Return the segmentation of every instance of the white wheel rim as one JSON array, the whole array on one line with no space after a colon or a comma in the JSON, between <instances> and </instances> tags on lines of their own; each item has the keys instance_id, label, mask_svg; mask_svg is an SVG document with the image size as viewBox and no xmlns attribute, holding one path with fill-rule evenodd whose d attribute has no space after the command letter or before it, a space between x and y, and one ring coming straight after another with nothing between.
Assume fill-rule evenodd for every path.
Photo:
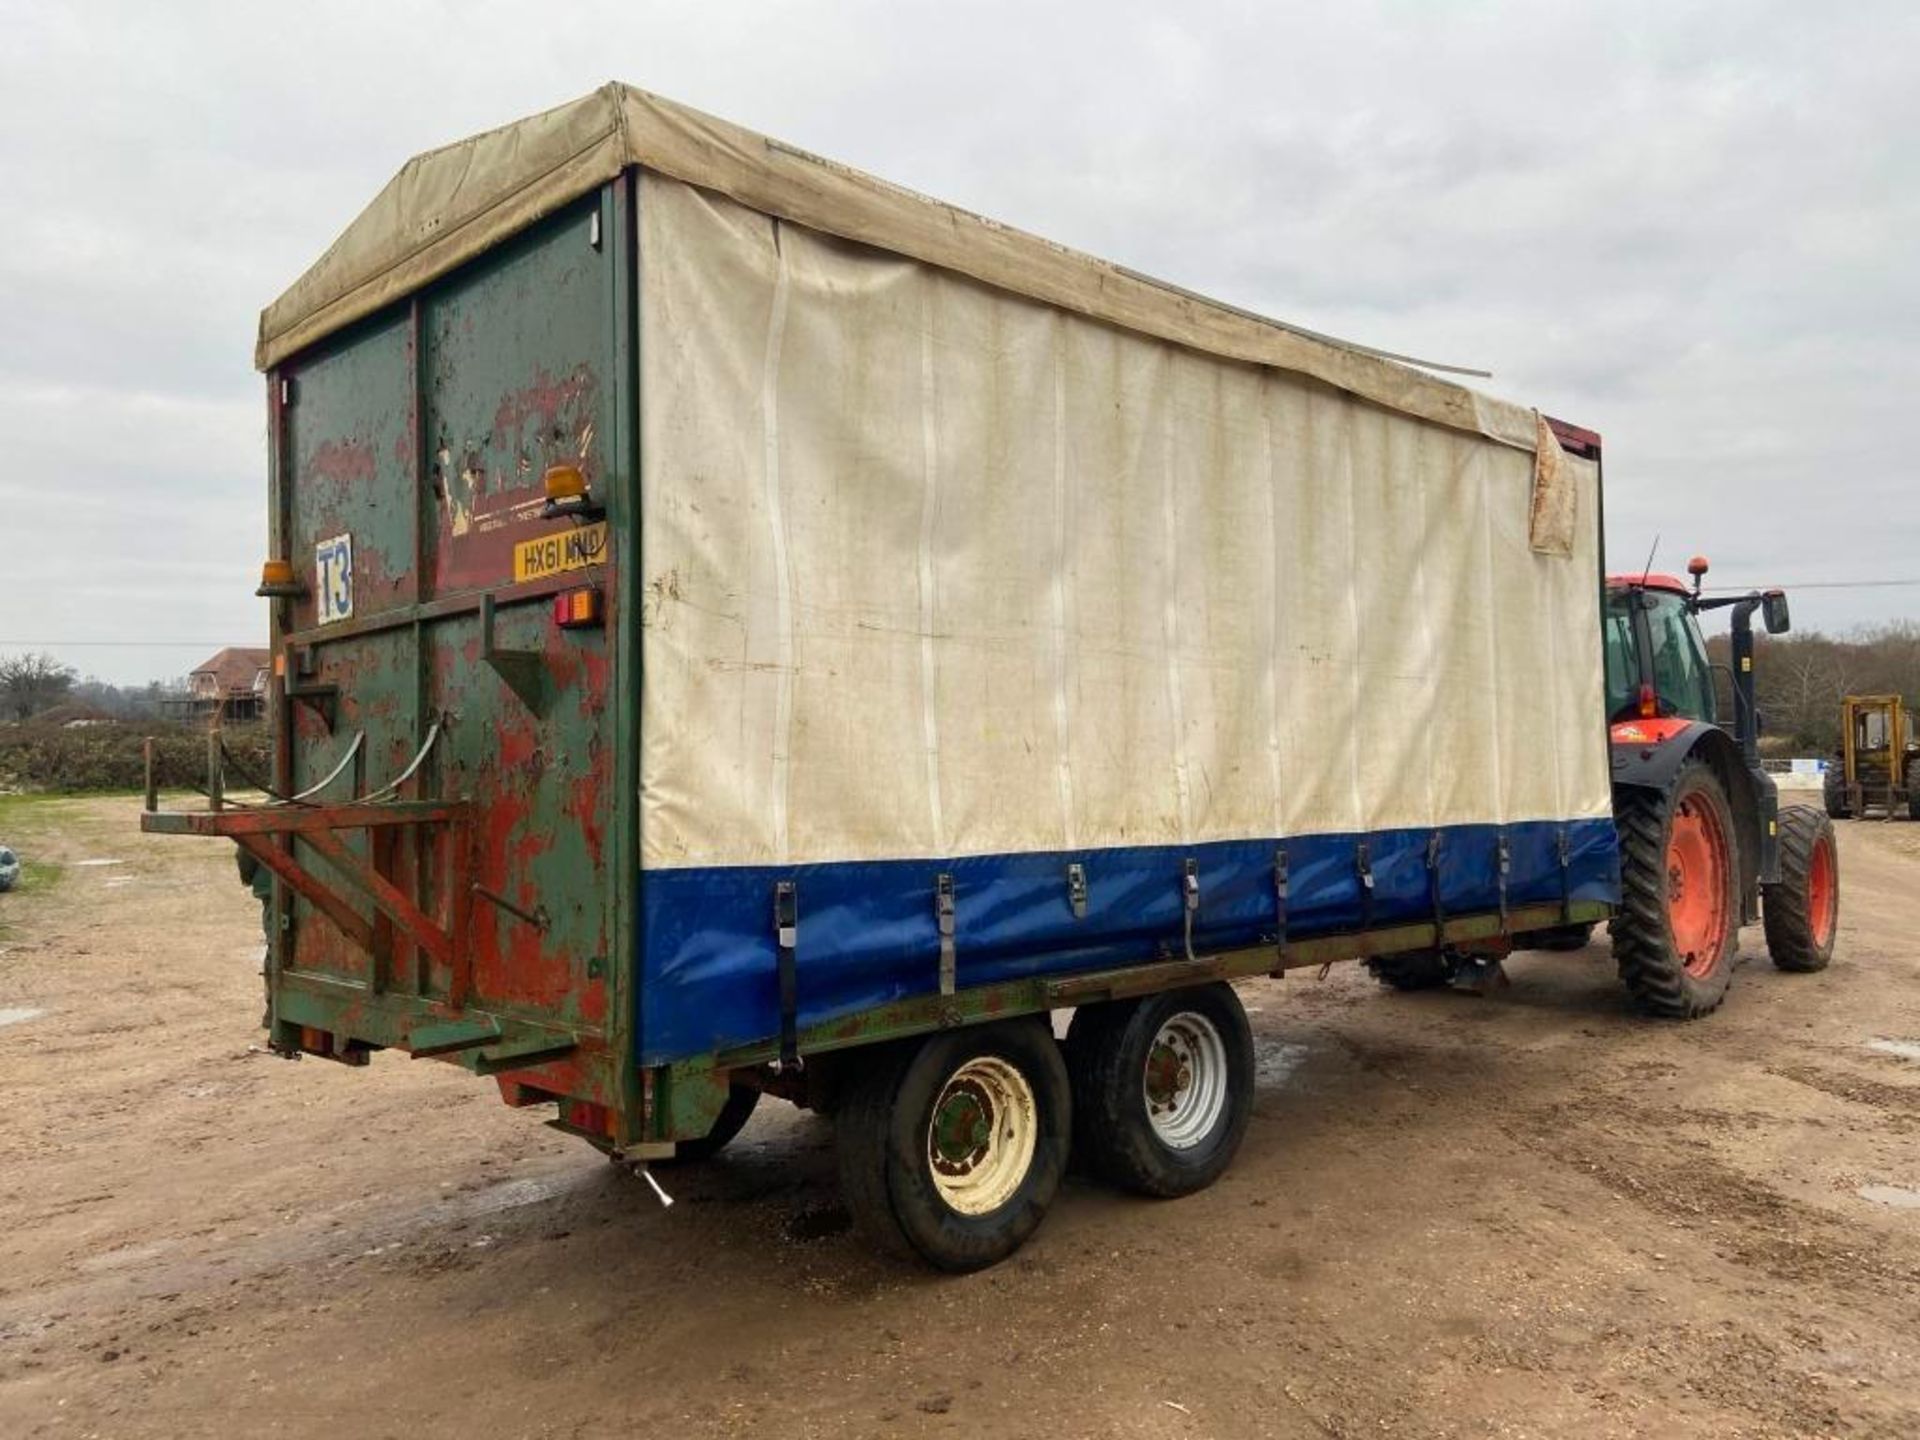
<instances>
[{"instance_id":1,"label":"white wheel rim","mask_svg":"<svg viewBox=\"0 0 1920 1440\"><path fill-rule=\"evenodd\" d=\"M966 1062L949 1077L931 1108L926 1139L927 1162L937 1193L948 1206L962 1215L981 1216L999 1209L1017 1192L1032 1166L1038 1138L1038 1108L1030 1083L1015 1065L997 1056L980 1056Z\"/></svg>"},{"instance_id":2,"label":"white wheel rim","mask_svg":"<svg viewBox=\"0 0 1920 1440\"><path fill-rule=\"evenodd\" d=\"M1143 1100L1152 1129L1160 1141L1174 1150L1191 1149L1206 1140L1227 1108L1229 1083L1226 1046L1213 1022L1197 1012L1181 1012L1168 1019L1157 1032L1145 1063L1143 1075Z\"/></svg>"}]
</instances>

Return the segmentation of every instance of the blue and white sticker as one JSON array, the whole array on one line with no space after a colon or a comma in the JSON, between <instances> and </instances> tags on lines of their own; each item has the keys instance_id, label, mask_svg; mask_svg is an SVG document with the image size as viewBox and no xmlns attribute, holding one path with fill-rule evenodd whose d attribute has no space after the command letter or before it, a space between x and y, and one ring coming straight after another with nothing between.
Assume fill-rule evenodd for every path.
<instances>
[{"instance_id":1,"label":"blue and white sticker","mask_svg":"<svg viewBox=\"0 0 1920 1440\"><path fill-rule=\"evenodd\" d=\"M317 542L315 549L315 563L318 621L322 625L350 618L353 608L352 581L352 552L350 535L344 534Z\"/></svg>"}]
</instances>

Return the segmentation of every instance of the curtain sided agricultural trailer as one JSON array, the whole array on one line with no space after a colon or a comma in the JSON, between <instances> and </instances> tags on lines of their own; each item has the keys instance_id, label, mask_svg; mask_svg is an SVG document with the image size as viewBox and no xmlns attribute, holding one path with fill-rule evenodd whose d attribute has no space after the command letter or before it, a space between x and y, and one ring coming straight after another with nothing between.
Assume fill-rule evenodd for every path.
<instances>
[{"instance_id":1,"label":"curtain sided agricultural trailer","mask_svg":"<svg viewBox=\"0 0 1920 1440\"><path fill-rule=\"evenodd\" d=\"M1365 956L1391 972L1583 935L1622 900L1605 695L1599 439L1393 361L1225 307L961 212L622 86L414 160L263 319L257 359L269 378L274 764L265 804L226 798L217 752L207 810L148 812L146 829L233 837L271 879L266 1022L276 1050L361 1063L378 1048L456 1061L615 1156L645 1162L717 1149L765 1092L836 1112L847 1201L872 1233L950 1269L991 1263L1030 1234L1056 1191L1070 1139L1094 1170L1141 1192L1174 1196L1207 1185L1229 1162L1250 1113L1252 1040L1229 979ZM1661 866L1674 776L1637 760ZM1719 855L1759 853L1729 821ZM1670 936L1642 947L1689 967ZM1063 1047L1047 1018L1076 1011Z\"/></svg>"}]
</instances>

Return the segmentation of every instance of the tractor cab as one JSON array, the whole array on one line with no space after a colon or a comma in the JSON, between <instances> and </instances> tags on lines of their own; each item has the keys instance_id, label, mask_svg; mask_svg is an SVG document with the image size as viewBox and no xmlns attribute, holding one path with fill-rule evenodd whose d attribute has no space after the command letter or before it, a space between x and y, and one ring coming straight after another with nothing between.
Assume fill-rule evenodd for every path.
<instances>
[{"instance_id":1,"label":"tractor cab","mask_svg":"<svg viewBox=\"0 0 1920 1440\"><path fill-rule=\"evenodd\" d=\"M1691 585L1668 573L1609 577L1603 623L1608 720L1617 742L1646 743L1641 736L1668 738L1693 721L1728 729L1749 762L1756 765L1760 718L1753 702L1752 614L1760 610L1767 633L1783 633L1791 627L1786 595L1779 589L1711 599L1700 593L1709 562L1698 555L1688 563ZM1720 714L1713 670L1697 617L1704 611L1729 607L1732 611L1732 715Z\"/></svg>"},{"instance_id":2,"label":"tractor cab","mask_svg":"<svg viewBox=\"0 0 1920 1440\"><path fill-rule=\"evenodd\" d=\"M1606 694L1609 723L1676 718L1717 723L1719 718L1711 667L1687 584L1669 574L1650 574L1634 577L1610 576L1604 613Z\"/></svg>"}]
</instances>

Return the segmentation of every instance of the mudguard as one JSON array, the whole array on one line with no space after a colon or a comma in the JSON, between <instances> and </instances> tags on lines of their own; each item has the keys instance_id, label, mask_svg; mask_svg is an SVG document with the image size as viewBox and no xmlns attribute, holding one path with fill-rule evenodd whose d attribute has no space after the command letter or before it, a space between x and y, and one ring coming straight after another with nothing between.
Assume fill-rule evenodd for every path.
<instances>
[{"instance_id":1,"label":"mudguard","mask_svg":"<svg viewBox=\"0 0 1920 1440\"><path fill-rule=\"evenodd\" d=\"M1758 918L1759 887L1777 877L1776 833L1777 793L1769 777L1747 766L1738 743L1720 727L1704 721L1670 717L1613 722L1610 728L1611 776L1613 785L1669 793L1684 763L1696 756L1708 763L1719 778L1733 810L1740 858L1744 921L1750 923Z\"/></svg>"}]
</instances>

